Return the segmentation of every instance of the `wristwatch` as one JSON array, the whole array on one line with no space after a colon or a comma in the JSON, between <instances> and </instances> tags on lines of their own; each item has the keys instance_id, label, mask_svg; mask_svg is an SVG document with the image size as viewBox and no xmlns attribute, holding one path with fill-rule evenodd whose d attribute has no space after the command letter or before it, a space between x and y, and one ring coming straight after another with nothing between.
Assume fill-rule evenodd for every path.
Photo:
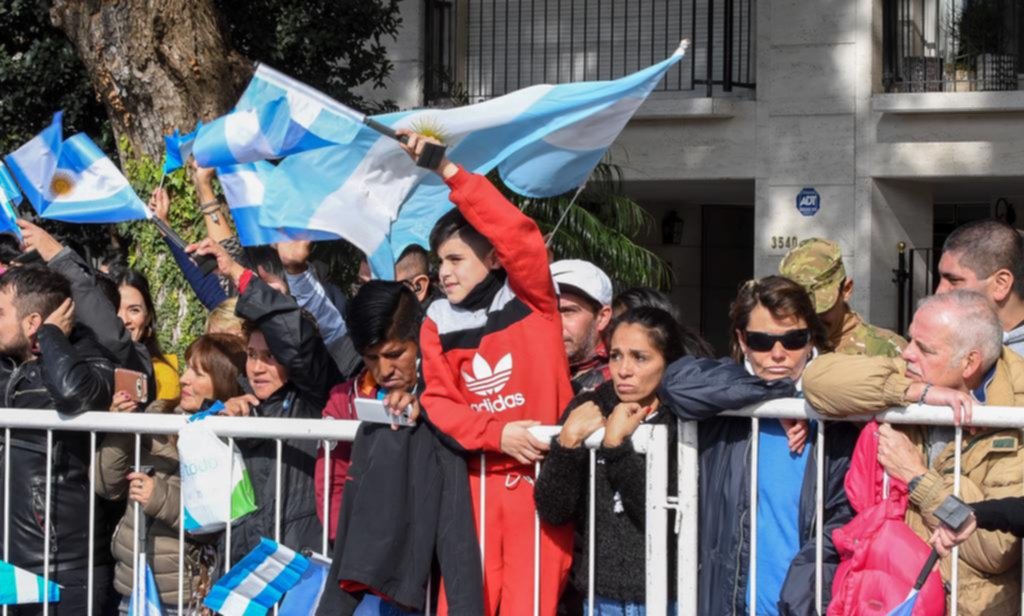
<instances>
[{"instance_id":1,"label":"wristwatch","mask_svg":"<svg viewBox=\"0 0 1024 616\"><path fill-rule=\"evenodd\" d=\"M908 483L908 495L914 492L917 487L924 476L924 474L922 474L912 478Z\"/></svg>"}]
</instances>

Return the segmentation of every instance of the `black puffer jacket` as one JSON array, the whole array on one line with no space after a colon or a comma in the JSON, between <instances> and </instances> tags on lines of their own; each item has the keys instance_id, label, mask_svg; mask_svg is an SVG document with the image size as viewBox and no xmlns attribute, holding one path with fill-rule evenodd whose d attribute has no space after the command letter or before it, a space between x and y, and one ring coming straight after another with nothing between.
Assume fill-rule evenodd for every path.
<instances>
[{"instance_id":1,"label":"black puffer jacket","mask_svg":"<svg viewBox=\"0 0 1024 616\"><path fill-rule=\"evenodd\" d=\"M645 455L635 452L631 438L627 438L620 446L613 448L600 447L597 451L595 471L595 525L596 529L595 560L599 565L595 571L595 593L600 596L628 602L645 602L645 578L646 464ZM588 580L587 543L591 530L587 527L589 456L587 448L565 449L553 437L549 454L536 483L535 498L540 519L554 525L576 522L572 582L577 589L586 593ZM559 423L564 424L572 410L587 402L595 402L607 418L620 401L610 380L592 391L581 394L572 400ZM676 421L669 411L662 407L647 423L669 426L669 468L675 468ZM670 544L668 578L675 579L675 541ZM669 494L676 493L676 473L670 473Z\"/></svg>"},{"instance_id":2,"label":"black puffer jacket","mask_svg":"<svg viewBox=\"0 0 1024 616\"><path fill-rule=\"evenodd\" d=\"M341 381L337 366L327 350L311 318L304 314L292 297L281 294L254 275L240 296L236 308L237 315L253 322L266 339L267 345L277 361L287 368L288 382L256 408L255 415L260 417L320 419L332 385ZM282 444L282 465L281 542L294 549L311 548L318 552L322 549L322 526L317 515L315 491L315 464L319 442L314 440L286 440ZM255 492L257 511L235 524L232 529L232 565L258 544L261 536L274 539L275 532L276 442L264 439L237 439L237 443L245 460Z\"/></svg>"},{"instance_id":3,"label":"black puffer jacket","mask_svg":"<svg viewBox=\"0 0 1024 616\"><path fill-rule=\"evenodd\" d=\"M19 364L9 357L0 357L0 387L5 408L55 409L72 416L88 410L108 410L112 397L114 364L87 329L76 327L69 340L55 325L43 325L37 334L39 353L38 358ZM91 463L88 432L54 431L51 463L50 572L87 567L88 552L88 510L90 500L96 498L90 489L88 470ZM46 431L12 430L10 448L11 475L10 490L10 562L40 574L44 561L44 538L43 527L46 484ZM97 566L111 561L108 530L103 507L97 503L94 525L95 533L94 556ZM3 450L0 446L0 478L3 474ZM3 507L3 493L0 489L0 511ZM0 540L4 530L0 524Z\"/></svg>"},{"instance_id":4,"label":"black puffer jacket","mask_svg":"<svg viewBox=\"0 0 1024 616\"><path fill-rule=\"evenodd\" d=\"M745 613L749 556L751 423L749 419L716 417L723 410L735 410L767 400L797 396L796 386L789 380L766 381L750 374L731 359L716 360L685 357L673 363L666 372L659 395L680 419L699 420L699 552L698 613L702 616L741 615ZM828 423L825 455L823 607L828 605L832 580L839 560L831 538L832 531L852 519L852 510L847 500L843 483L857 436L857 428L845 422ZM800 489L799 518L800 549L790 566L780 595L779 610L784 615L813 615L815 605L815 506L816 484L815 462L819 454L813 441Z\"/></svg>"}]
</instances>

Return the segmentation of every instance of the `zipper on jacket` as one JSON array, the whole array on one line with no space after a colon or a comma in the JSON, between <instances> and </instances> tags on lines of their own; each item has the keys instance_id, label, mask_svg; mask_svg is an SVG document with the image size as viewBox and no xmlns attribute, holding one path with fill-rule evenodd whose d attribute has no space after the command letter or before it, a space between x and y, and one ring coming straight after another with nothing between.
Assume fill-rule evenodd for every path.
<instances>
[{"instance_id":1,"label":"zipper on jacket","mask_svg":"<svg viewBox=\"0 0 1024 616\"><path fill-rule=\"evenodd\" d=\"M11 392L17 381L20 375L23 364L19 365L15 363L14 367L8 380L5 390L4 398L5 406L10 407L12 400Z\"/></svg>"},{"instance_id":2,"label":"zipper on jacket","mask_svg":"<svg viewBox=\"0 0 1024 616\"><path fill-rule=\"evenodd\" d=\"M748 499L747 504L746 511L741 514L740 522L740 536L735 553L734 584L731 608L733 616L737 616L736 611L736 602L738 597L742 549L742 546L745 539L745 532L747 527L746 520L750 514L750 503ZM744 457L749 460L752 449L752 442L753 435L751 434L747 440L744 452ZM747 475L746 497L749 499L749 475Z\"/></svg>"},{"instance_id":3,"label":"zipper on jacket","mask_svg":"<svg viewBox=\"0 0 1024 616\"><path fill-rule=\"evenodd\" d=\"M733 616L737 616L736 608L736 604L738 597L742 548L743 543L745 538L746 522L749 512L749 507L747 512L742 513L740 520L740 533L738 545L735 554L735 564L734 585L731 606Z\"/></svg>"}]
</instances>

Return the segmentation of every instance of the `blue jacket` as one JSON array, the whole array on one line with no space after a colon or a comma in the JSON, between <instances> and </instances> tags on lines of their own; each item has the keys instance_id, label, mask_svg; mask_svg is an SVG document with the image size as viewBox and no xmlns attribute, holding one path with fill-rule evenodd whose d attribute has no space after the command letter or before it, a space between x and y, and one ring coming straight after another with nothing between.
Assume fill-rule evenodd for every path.
<instances>
[{"instance_id":1,"label":"blue jacket","mask_svg":"<svg viewBox=\"0 0 1024 616\"><path fill-rule=\"evenodd\" d=\"M659 395L682 420L699 420L699 548L698 613L702 616L742 615L746 613L746 591L750 549L750 478L751 428L749 419L718 417L721 411L734 410L769 400L796 396L796 388L790 380L766 381L750 374L740 365L729 359L716 360L685 357L671 364L665 374ZM853 514L846 497L843 483L858 433L856 426L842 422L828 423L825 458L823 607L828 605L832 580L839 560L831 538L832 531L849 521ZM779 611L787 615L813 615L814 607L816 449L813 441L801 489L799 512L800 549L790 566L780 597Z\"/></svg>"}]
</instances>

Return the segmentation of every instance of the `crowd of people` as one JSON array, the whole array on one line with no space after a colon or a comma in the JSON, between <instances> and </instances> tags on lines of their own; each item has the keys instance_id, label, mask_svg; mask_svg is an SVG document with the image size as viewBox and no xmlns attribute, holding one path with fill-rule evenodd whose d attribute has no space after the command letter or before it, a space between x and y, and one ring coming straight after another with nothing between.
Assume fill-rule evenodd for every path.
<instances>
[{"instance_id":1,"label":"crowd of people","mask_svg":"<svg viewBox=\"0 0 1024 616\"><path fill-rule=\"evenodd\" d=\"M363 423L353 443L283 439L279 494L274 441L237 439L258 506L224 533L179 537L181 486L176 435L142 436L137 468L134 435L103 434L93 460L85 432L54 431L49 470L45 433L12 429L9 448L9 562L56 580L63 588L51 615L126 613L134 578L135 503L149 528L144 547L167 615L197 613L213 582L267 536L297 550L320 551L325 525L333 557L319 614L507 614L582 614L644 614L646 465L631 439L641 425L668 425L673 469L677 421L699 422L699 614L815 614L816 594L855 615L872 585L886 584L892 567L921 567L896 557L832 587L849 554L833 540L862 511L862 500L849 498L854 456L865 441L874 446L870 461L906 501L902 520L923 547L930 541L943 556L938 571L947 584L959 565L959 613L966 615L1020 612L1020 501L1024 483L1024 449L1019 431L971 427L975 406L1024 406L1024 251L1021 234L1003 222L983 221L957 229L943 247L938 294L921 302L910 326L911 341L867 323L851 308L853 284L836 243L817 238L804 241L785 257L777 274L744 283L730 307L730 349L723 359L681 321L669 298L646 287L621 291L596 264L574 259L551 262L540 230L486 179L444 159L437 168L456 206L435 225L428 247L409 247L397 261L394 281L371 280L364 261L358 287L347 294L327 280L305 240L242 250L213 187L211 170L195 170L208 237L186 249L166 245L208 314L206 332L188 345L182 364L161 349L150 282L140 273L111 263L97 268L30 221L18 221L24 238L0 237L0 374L5 408L195 414L221 401L228 416L356 420L359 400L374 400L412 424ZM801 396L824 415L838 419L919 403L952 408L957 424L966 426L960 477L953 477L956 441L952 427L829 422L822 451L817 421L761 419L755 432L751 421L721 414L759 402ZM955 487L974 512L962 528L946 528L933 514ZM119 368L146 375L147 391L131 392L115 385ZM157 217L168 219L169 196L158 189L149 202ZM411 165L430 138L405 131ZM532 426L560 424L561 432L550 440L535 437ZM204 275L195 257L215 258L217 270ZM814 569L819 548L824 563L819 590ZM42 606L18 606L13 614L41 614ZM596 460L593 494L588 489L591 455ZM586 605L591 573L595 582L593 605ZM817 493L822 493L824 520L817 520ZM95 498L95 519L82 515ZM756 444L756 482L750 452ZM825 462L820 487L816 465Z\"/></svg>"}]
</instances>

